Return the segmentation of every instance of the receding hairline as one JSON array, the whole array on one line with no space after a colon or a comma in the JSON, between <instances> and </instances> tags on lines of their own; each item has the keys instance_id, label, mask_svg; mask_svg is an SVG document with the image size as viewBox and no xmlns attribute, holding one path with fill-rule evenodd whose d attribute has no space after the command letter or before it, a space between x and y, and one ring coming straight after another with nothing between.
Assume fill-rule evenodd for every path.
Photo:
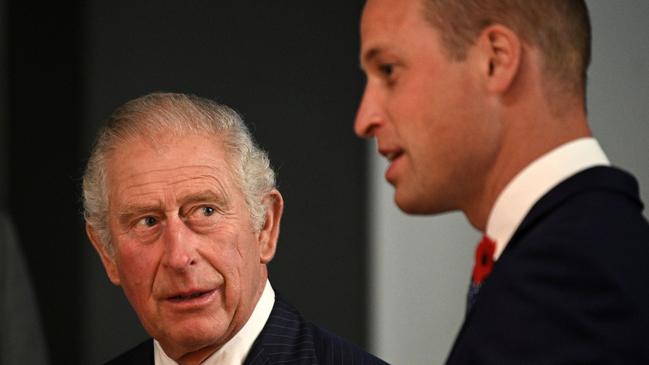
<instances>
[{"instance_id":1,"label":"receding hairline","mask_svg":"<svg viewBox=\"0 0 649 365\"><path fill-rule=\"evenodd\" d=\"M235 188L241 190L242 188L235 171L236 165L236 152L228 148L229 133L232 133L234 128L228 128L220 130L210 130L206 131L198 130L189 130L182 128L178 128L166 130L160 130L152 127L146 123L138 123L140 126L133 129L118 138L113 138L112 142L104 151L104 167L106 174L106 193L111 194L110 180L115 175L111 168L111 164L120 162L115 161L116 155L123 147L136 143L142 143L147 145L147 147L162 154L167 147L167 143L172 140L183 139L189 137L197 137L201 138L223 153L224 169L219 169L218 173L225 173L229 180L233 181ZM154 170L162 172L168 170L189 169L200 167L216 168L206 160L205 164L201 164L189 166L180 166ZM108 200L110 206L110 196Z\"/></svg>"},{"instance_id":2,"label":"receding hairline","mask_svg":"<svg viewBox=\"0 0 649 365\"><path fill-rule=\"evenodd\" d=\"M429 25L440 32L444 53L453 60L463 60L466 56L466 52L485 29L493 25L501 25L513 31L524 44L540 51L542 66L545 74L554 86L555 91L565 90L573 94L585 94L588 68L591 57L591 28L587 5L581 0L557 0L541 5L534 3L527 3L520 0L497 0L471 1L464 3L456 3L446 0L414 0L419 2L422 15ZM540 19L540 15L547 15L547 20ZM459 11L463 11L464 17L459 16Z\"/></svg>"}]
</instances>

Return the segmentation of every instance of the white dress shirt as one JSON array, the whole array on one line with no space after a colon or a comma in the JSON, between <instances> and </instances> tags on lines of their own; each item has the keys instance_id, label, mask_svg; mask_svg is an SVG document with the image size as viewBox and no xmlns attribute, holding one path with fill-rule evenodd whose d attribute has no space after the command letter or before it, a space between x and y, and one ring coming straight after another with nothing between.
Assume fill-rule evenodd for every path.
<instances>
[{"instance_id":1,"label":"white dress shirt","mask_svg":"<svg viewBox=\"0 0 649 365\"><path fill-rule=\"evenodd\" d=\"M597 141L593 138L581 138L562 145L545 154L520 171L507 185L496 200L488 218L486 228L486 235L496 242L496 248L494 254L494 260L498 259L516 230L535 203L544 195L561 182L583 170L596 166L609 166L610 163Z\"/></svg>"},{"instance_id":2,"label":"white dress shirt","mask_svg":"<svg viewBox=\"0 0 649 365\"><path fill-rule=\"evenodd\" d=\"M275 299L275 294L268 279L262 294L249 319L239 332L224 345L202 363L200 365L241 365L248 354L253 344L265 325L269 317L273 307ZM179 365L175 361L166 355L158 341L154 339L154 355L155 365Z\"/></svg>"}]
</instances>

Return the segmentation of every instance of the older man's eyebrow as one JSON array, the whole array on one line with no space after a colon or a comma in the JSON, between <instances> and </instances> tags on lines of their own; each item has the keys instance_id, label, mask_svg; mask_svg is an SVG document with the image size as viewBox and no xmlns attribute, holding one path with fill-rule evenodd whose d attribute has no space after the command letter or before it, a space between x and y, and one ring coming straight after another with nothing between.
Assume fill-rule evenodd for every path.
<instances>
[{"instance_id":1,"label":"older man's eyebrow","mask_svg":"<svg viewBox=\"0 0 649 365\"><path fill-rule=\"evenodd\" d=\"M229 201L227 195L222 194L218 194L213 191L209 190L204 190L204 191L186 194L181 196L178 200L180 206L191 204L206 202L213 202L221 206L226 205Z\"/></svg>"},{"instance_id":2,"label":"older man's eyebrow","mask_svg":"<svg viewBox=\"0 0 649 365\"><path fill-rule=\"evenodd\" d=\"M127 224L133 219L131 218L147 213L154 212L163 210L162 204L159 202L152 204L128 204L118 211L118 217L119 221L121 225Z\"/></svg>"},{"instance_id":3,"label":"older man's eyebrow","mask_svg":"<svg viewBox=\"0 0 649 365\"><path fill-rule=\"evenodd\" d=\"M213 203L221 207L227 207L230 200L227 194L219 194L211 190L205 190L198 192L193 192L185 194L181 194L176 203L181 207L185 205L200 203ZM121 225L126 225L130 223L134 217L136 217L150 213L156 212L159 213L165 210L163 203L159 201L151 204L145 204L133 203L127 204L118 211L117 216Z\"/></svg>"}]
</instances>

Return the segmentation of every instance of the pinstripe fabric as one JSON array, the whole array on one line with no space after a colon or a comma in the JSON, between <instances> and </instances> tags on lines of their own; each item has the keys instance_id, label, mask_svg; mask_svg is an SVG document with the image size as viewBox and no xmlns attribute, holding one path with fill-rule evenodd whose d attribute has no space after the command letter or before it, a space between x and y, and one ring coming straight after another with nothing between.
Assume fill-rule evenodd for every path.
<instances>
[{"instance_id":1,"label":"pinstripe fabric","mask_svg":"<svg viewBox=\"0 0 649 365\"><path fill-rule=\"evenodd\" d=\"M293 365L340 365L344 364L353 365L360 365L387 364L381 360L369 354L347 341L305 320L296 309L277 297L269 319L261 333L253 345L244 365L288 364Z\"/></svg>"},{"instance_id":2,"label":"pinstripe fabric","mask_svg":"<svg viewBox=\"0 0 649 365\"><path fill-rule=\"evenodd\" d=\"M149 339L130 350L117 357L104 365L154 365L154 349L153 340Z\"/></svg>"},{"instance_id":3,"label":"pinstripe fabric","mask_svg":"<svg viewBox=\"0 0 649 365\"><path fill-rule=\"evenodd\" d=\"M385 365L383 361L365 352L351 343L305 320L296 309L276 296L274 306L267 323L253 345L243 365L269 365L273 364L290 365ZM141 344L105 365L126 365L153 364L153 344L151 339Z\"/></svg>"}]
</instances>

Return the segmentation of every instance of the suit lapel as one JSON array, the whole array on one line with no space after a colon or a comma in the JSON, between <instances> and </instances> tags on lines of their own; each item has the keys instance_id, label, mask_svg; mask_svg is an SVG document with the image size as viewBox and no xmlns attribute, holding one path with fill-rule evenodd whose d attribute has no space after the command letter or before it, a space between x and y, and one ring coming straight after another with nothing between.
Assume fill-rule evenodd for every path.
<instances>
[{"instance_id":1,"label":"suit lapel","mask_svg":"<svg viewBox=\"0 0 649 365\"><path fill-rule=\"evenodd\" d=\"M631 175L617 168L599 166L591 168L578 173L557 185L542 197L530 210L506 247L499 261L513 251L523 239L528 231L534 227L537 223L574 195L587 191L598 190L606 190L622 194L637 204L641 211L642 203L639 199L639 190L637 182ZM471 319L473 311L468 311L447 360L453 358L453 354L462 338L466 328ZM498 269L498 262L495 263L494 272ZM484 285L488 285L489 277Z\"/></svg>"},{"instance_id":2,"label":"suit lapel","mask_svg":"<svg viewBox=\"0 0 649 365\"><path fill-rule=\"evenodd\" d=\"M313 334L309 331L305 330L304 321L298 312L292 307L277 297L276 298L272 311L264 328L254 343L244 363L246 365L254 365L284 363L288 362L298 364L317 364L316 351L315 353Z\"/></svg>"}]
</instances>

